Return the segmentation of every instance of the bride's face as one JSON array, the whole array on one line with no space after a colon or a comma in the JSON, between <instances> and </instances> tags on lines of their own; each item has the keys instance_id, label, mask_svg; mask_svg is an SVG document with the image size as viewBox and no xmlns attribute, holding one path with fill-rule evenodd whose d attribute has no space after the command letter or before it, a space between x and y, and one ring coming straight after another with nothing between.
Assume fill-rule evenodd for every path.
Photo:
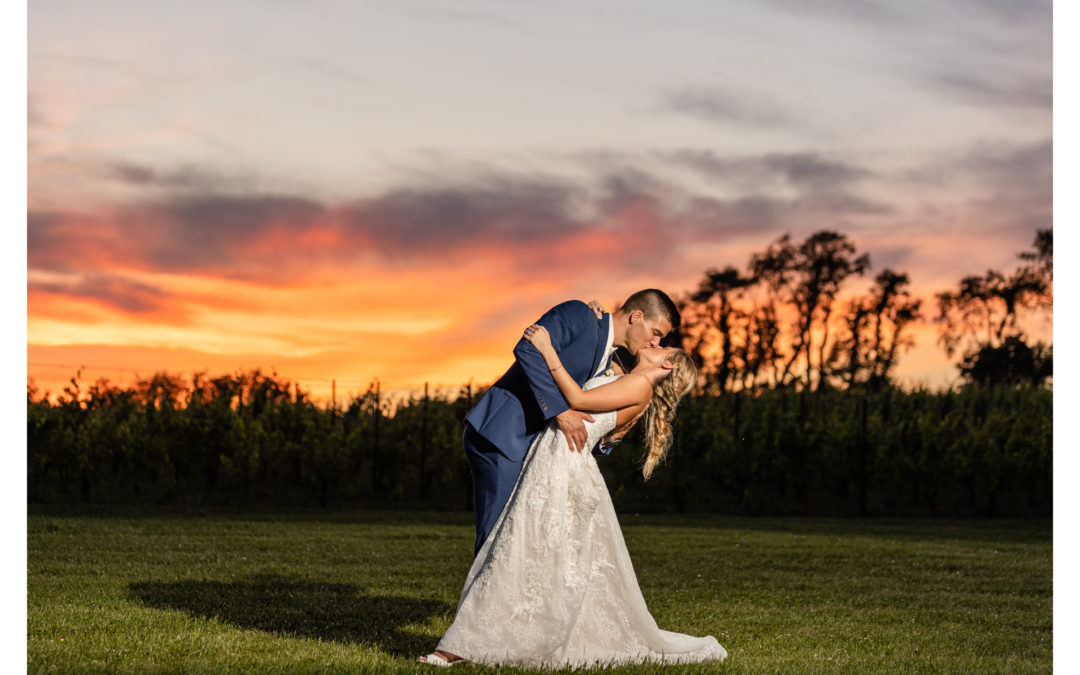
<instances>
[{"instance_id":1,"label":"bride's face","mask_svg":"<svg viewBox=\"0 0 1080 675\"><path fill-rule=\"evenodd\" d=\"M636 370L640 368L654 368L661 367L669 358L676 349L673 347L644 347L639 350L637 355L638 363Z\"/></svg>"}]
</instances>

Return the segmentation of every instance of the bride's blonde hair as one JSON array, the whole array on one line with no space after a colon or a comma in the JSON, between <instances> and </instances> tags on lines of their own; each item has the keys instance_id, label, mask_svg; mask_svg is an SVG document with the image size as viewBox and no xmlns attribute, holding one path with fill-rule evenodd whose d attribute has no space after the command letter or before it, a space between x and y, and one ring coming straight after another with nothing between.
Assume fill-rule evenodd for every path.
<instances>
[{"instance_id":1,"label":"bride's blonde hair","mask_svg":"<svg viewBox=\"0 0 1080 675\"><path fill-rule=\"evenodd\" d=\"M647 453L642 471L645 480L649 479L657 465L663 462L672 443L673 425L676 408L681 398L689 392L697 381L697 370L690 356L683 349L677 349L665 360L672 363L673 367L669 375L657 382L653 390L653 395L645 416L645 434Z\"/></svg>"}]
</instances>

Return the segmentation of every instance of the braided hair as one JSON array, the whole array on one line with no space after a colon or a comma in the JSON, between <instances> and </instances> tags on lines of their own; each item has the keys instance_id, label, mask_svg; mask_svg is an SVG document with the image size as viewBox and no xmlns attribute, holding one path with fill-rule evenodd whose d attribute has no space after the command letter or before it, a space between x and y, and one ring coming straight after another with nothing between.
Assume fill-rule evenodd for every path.
<instances>
[{"instance_id":1,"label":"braided hair","mask_svg":"<svg viewBox=\"0 0 1080 675\"><path fill-rule=\"evenodd\" d=\"M676 408L681 398L689 392L696 382L697 370L690 356L683 349L677 349L666 359L674 365L670 373L655 384L652 397L645 415L645 434L647 453L642 471L645 480L649 479L657 465L665 461L668 450L672 443L674 421Z\"/></svg>"}]
</instances>

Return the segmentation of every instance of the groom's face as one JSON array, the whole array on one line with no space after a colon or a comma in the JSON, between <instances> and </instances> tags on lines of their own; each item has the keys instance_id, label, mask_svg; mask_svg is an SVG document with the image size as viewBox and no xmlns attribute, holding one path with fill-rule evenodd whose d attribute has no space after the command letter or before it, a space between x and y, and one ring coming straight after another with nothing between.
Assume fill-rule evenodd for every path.
<instances>
[{"instance_id":1,"label":"groom's face","mask_svg":"<svg viewBox=\"0 0 1080 675\"><path fill-rule=\"evenodd\" d=\"M640 311L635 311L630 318L630 324L627 331L627 349L636 356L639 349L659 346L661 340L672 328L670 321L662 315L647 319Z\"/></svg>"}]
</instances>

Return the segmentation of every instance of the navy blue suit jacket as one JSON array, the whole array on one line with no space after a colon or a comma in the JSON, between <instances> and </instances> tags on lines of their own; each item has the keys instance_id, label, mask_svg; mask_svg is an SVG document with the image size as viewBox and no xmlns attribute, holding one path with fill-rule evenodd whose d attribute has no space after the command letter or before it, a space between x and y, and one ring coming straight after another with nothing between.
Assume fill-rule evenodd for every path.
<instances>
[{"instance_id":1,"label":"navy blue suit jacket","mask_svg":"<svg viewBox=\"0 0 1080 675\"><path fill-rule=\"evenodd\" d=\"M556 385L543 358L535 347L522 337L514 348L515 362L503 376L491 386L465 418L470 424L511 460L522 461L532 442L552 418L570 408ZM594 310L581 301L574 300L558 304L536 322L547 329L564 368L579 385L583 385L598 369L606 347L611 317L607 313L597 320Z\"/></svg>"}]
</instances>

